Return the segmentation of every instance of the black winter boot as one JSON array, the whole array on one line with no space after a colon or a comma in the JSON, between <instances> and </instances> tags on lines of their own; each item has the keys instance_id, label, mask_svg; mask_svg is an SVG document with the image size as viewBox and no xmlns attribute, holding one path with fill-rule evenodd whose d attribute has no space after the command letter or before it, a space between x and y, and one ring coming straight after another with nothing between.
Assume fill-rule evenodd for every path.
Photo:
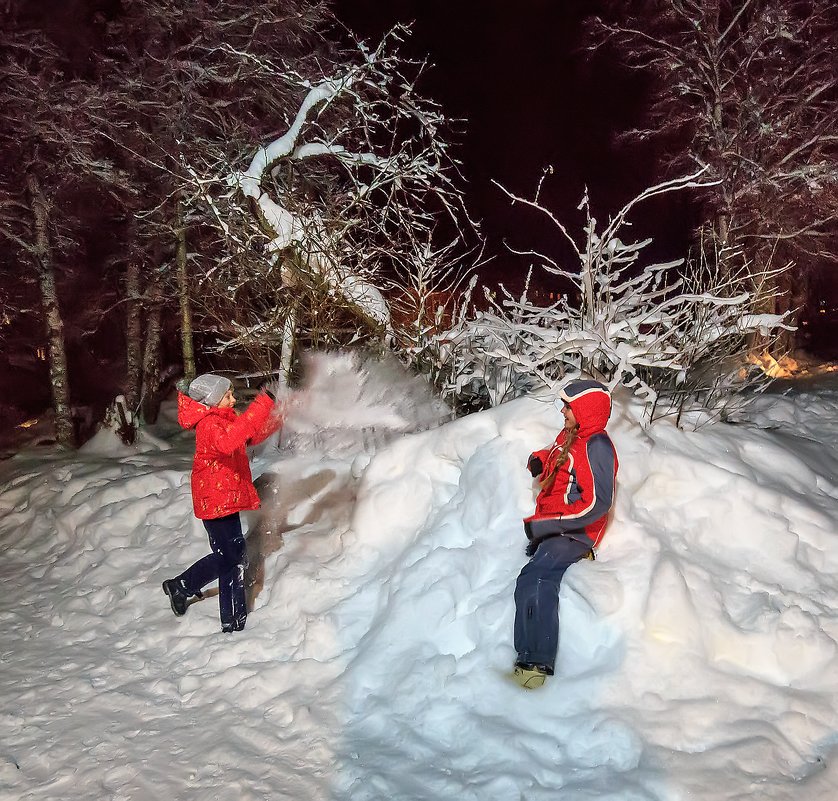
<instances>
[{"instance_id":1,"label":"black winter boot","mask_svg":"<svg viewBox=\"0 0 838 801\"><path fill-rule=\"evenodd\" d=\"M172 579L162 582L162 588L164 593L168 596L173 613L177 616L182 616L187 612L189 594L187 592L182 580L178 579Z\"/></svg>"},{"instance_id":2,"label":"black winter boot","mask_svg":"<svg viewBox=\"0 0 838 801\"><path fill-rule=\"evenodd\" d=\"M222 623L222 627L221 629L222 633L230 633L244 630L246 622L246 618L235 618L232 623Z\"/></svg>"}]
</instances>

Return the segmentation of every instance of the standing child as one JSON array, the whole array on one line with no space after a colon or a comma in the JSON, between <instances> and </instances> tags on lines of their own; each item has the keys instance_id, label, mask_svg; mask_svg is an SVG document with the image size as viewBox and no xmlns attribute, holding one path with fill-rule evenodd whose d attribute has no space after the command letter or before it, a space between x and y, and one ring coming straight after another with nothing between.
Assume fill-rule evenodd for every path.
<instances>
[{"instance_id":1,"label":"standing child","mask_svg":"<svg viewBox=\"0 0 838 801\"><path fill-rule=\"evenodd\" d=\"M190 596L201 597L201 588L217 579L219 583L219 607L222 632L230 632L244 630L247 614L244 583L246 552L239 511L259 509L259 500L252 481L245 445L259 443L279 428L280 419L271 416L275 400L266 392L260 393L240 416L233 410L236 400L229 379L213 374L202 374L189 383L188 395L178 393L178 421L184 428L196 430L196 446L191 481L194 514L204 523L212 553L202 558L177 577L163 582L163 590L169 598L172 610L177 617L185 614Z\"/></svg>"},{"instance_id":2,"label":"standing child","mask_svg":"<svg viewBox=\"0 0 838 801\"><path fill-rule=\"evenodd\" d=\"M614 446L605 430L611 409L611 397L606 387L594 380L574 380L560 392L565 423L553 446L530 455L527 467L540 484L535 513L523 522L528 541L527 554L531 559L520 572L515 591L516 611L514 629L514 644L518 655L513 678L527 690L542 686L546 676L553 675L559 635L558 606L561 581L567 569L578 560L591 559L603 536L608 514L613 501L618 462Z\"/></svg>"}]
</instances>

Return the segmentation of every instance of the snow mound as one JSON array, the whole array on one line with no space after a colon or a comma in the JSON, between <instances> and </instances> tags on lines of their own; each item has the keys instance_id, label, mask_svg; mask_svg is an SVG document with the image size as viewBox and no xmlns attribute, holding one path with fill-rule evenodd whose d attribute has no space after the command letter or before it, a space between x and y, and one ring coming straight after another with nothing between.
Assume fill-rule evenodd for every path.
<instances>
[{"instance_id":1,"label":"snow mound","mask_svg":"<svg viewBox=\"0 0 838 801\"><path fill-rule=\"evenodd\" d=\"M505 678L515 656L511 646L514 580L525 561L521 518L532 509L534 488L524 465L530 451L551 441L561 423L553 405L526 398L419 433L387 437L366 450L365 470L358 471L358 448L342 447L332 434L366 427L369 396L334 386L369 381L350 367L310 390L305 409L313 433L323 419L337 421L320 442L281 453L266 451L254 462L266 510L248 519L255 599L247 630L235 637L220 634L214 598L193 604L185 618L174 620L158 584L205 553L205 537L190 511L186 442L164 451L119 456L19 457L0 464L0 538L4 551L2 730L0 798L247 799L609 799L623 801L784 799L820 800L835 796L838 775L832 766L838 730L838 550L834 525L838 510L838 457L822 446L825 416L838 405L835 391L781 399L761 410L760 426L719 424L684 433L663 420L644 431L634 402L618 396L610 429L621 461L616 508L598 560L571 567L561 590L561 642L556 675L539 692L525 693ZM395 391L377 395L381 421L407 420Z\"/></svg>"}]
</instances>

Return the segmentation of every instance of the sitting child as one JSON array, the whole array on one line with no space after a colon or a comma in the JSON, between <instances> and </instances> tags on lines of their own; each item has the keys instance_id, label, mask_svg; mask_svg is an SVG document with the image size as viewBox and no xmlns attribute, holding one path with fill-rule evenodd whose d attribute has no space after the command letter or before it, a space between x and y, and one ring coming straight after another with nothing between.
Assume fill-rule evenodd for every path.
<instances>
[{"instance_id":1,"label":"sitting child","mask_svg":"<svg viewBox=\"0 0 838 801\"><path fill-rule=\"evenodd\" d=\"M553 674L559 635L558 609L560 585L566 570L578 560L591 559L603 536L608 514L613 501L618 463L614 446L605 430L611 409L611 397L606 387L594 380L577 380L569 382L560 393L565 425L550 448L535 452L530 456L527 467L540 484L535 513L523 522L529 542L526 554L532 558L522 569L516 584L515 605L514 643L518 656L513 677L523 687L531 689L542 686L546 677Z\"/></svg>"}]
</instances>

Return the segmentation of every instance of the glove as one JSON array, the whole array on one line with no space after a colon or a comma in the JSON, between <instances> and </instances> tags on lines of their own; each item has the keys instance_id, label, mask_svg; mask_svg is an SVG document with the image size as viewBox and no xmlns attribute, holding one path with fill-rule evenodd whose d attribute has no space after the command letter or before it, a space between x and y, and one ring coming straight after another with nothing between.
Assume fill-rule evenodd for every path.
<instances>
[{"instance_id":1,"label":"glove","mask_svg":"<svg viewBox=\"0 0 838 801\"><path fill-rule=\"evenodd\" d=\"M543 463L540 458L535 456L531 456L528 462L527 467L530 471L532 476L535 477L539 475L543 472Z\"/></svg>"},{"instance_id":2,"label":"glove","mask_svg":"<svg viewBox=\"0 0 838 801\"><path fill-rule=\"evenodd\" d=\"M272 379L271 381L267 381L260 385L259 391L269 396L272 401L276 401L276 388L275 383Z\"/></svg>"},{"instance_id":3,"label":"glove","mask_svg":"<svg viewBox=\"0 0 838 801\"><path fill-rule=\"evenodd\" d=\"M534 540L528 541L525 551L526 557L531 557L535 555L537 549L540 543L541 542Z\"/></svg>"}]
</instances>

